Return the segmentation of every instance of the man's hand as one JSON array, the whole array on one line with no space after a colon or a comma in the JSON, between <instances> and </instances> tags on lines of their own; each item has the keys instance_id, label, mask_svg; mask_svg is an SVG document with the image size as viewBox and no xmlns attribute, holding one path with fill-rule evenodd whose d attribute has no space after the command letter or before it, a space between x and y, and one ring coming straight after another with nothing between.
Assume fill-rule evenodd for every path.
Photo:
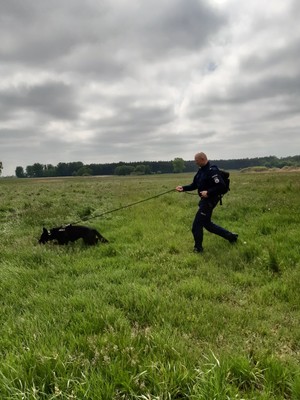
<instances>
[{"instance_id":1,"label":"man's hand","mask_svg":"<svg viewBox=\"0 0 300 400\"><path fill-rule=\"evenodd\" d=\"M176 189L176 191L181 192L183 192L183 187L181 186L177 186Z\"/></svg>"},{"instance_id":2,"label":"man's hand","mask_svg":"<svg viewBox=\"0 0 300 400\"><path fill-rule=\"evenodd\" d=\"M201 198L208 198L208 192L206 191L202 191L199 193Z\"/></svg>"}]
</instances>

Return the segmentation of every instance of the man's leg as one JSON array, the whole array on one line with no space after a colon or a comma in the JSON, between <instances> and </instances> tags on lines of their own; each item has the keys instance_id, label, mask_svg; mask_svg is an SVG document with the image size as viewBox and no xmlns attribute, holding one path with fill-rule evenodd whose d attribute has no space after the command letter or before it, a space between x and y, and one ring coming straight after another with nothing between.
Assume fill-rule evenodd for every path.
<instances>
[{"instance_id":1,"label":"man's leg","mask_svg":"<svg viewBox=\"0 0 300 400\"><path fill-rule=\"evenodd\" d=\"M193 223L192 227L192 231L194 239L195 244L194 245L194 250L200 252L204 251L203 250L202 246L203 238L203 229L204 221L202 213L201 215L201 210L199 206L199 209L196 214Z\"/></svg>"},{"instance_id":2,"label":"man's leg","mask_svg":"<svg viewBox=\"0 0 300 400\"><path fill-rule=\"evenodd\" d=\"M238 235L231 232L213 223L211 220L213 210L217 204L219 202L215 202L213 203L209 203L207 207L204 209L208 210L206 212L206 218L204 222L203 227L210 232L222 237L232 243L237 241Z\"/></svg>"},{"instance_id":3,"label":"man's leg","mask_svg":"<svg viewBox=\"0 0 300 400\"><path fill-rule=\"evenodd\" d=\"M211 221L208 222L208 223L204 225L205 229L209 231L210 232L222 237L231 242L233 242L237 240L237 235L232 233L229 231L215 224Z\"/></svg>"}]
</instances>

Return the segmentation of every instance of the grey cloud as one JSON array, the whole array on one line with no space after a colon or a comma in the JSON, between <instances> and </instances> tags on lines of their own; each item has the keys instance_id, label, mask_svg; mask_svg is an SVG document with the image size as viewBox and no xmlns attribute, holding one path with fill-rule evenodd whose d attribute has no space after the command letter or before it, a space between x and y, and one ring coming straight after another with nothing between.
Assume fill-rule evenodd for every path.
<instances>
[{"instance_id":1,"label":"grey cloud","mask_svg":"<svg viewBox=\"0 0 300 400\"><path fill-rule=\"evenodd\" d=\"M299 17L300 13L300 4L298 0L293 0L291 10L292 8L292 14L297 16L298 15Z\"/></svg>"},{"instance_id":2,"label":"grey cloud","mask_svg":"<svg viewBox=\"0 0 300 400\"><path fill-rule=\"evenodd\" d=\"M88 163L115 162L122 161L126 162L133 161L150 161L171 159L182 154L182 149L188 150L190 145L192 147L187 153L189 158L193 158L199 139L199 135L195 136L194 140L191 144L187 144L184 135L179 135L169 130L160 135L132 135L130 131L123 131L124 138L119 141L119 138L114 140L110 140L110 135L96 136L92 142L83 143L80 151L76 147L69 149L72 155L72 159L80 159ZM202 136L209 137L211 133L205 132ZM86 160L83 159L83 154L90 154ZM205 139L201 136L201 142Z\"/></svg>"},{"instance_id":3,"label":"grey cloud","mask_svg":"<svg viewBox=\"0 0 300 400\"><path fill-rule=\"evenodd\" d=\"M32 2L24 0L25 1L20 2L17 0L12 0L8 1L4 0L0 0L1 16L2 21L7 21L15 19L23 20L29 18L31 19L35 12L34 4Z\"/></svg>"},{"instance_id":4,"label":"grey cloud","mask_svg":"<svg viewBox=\"0 0 300 400\"><path fill-rule=\"evenodd\" d=\"M288 72L288 68L290 68L290 64L299 65L300 61L300 40L295 40L291 39L291 43L286 46L279 48L275 50L270 54L263 53L258 55L256 54L252 54L245 57L241 64L241 69L246 73L253 73L258 72L262 70L266 70L281 67L283 71Z\"/></svg>"},{"instance_id":5,"label":"grey cloud","mask_svg":"<svg viewBox=\"0 0 300 400\"><path fill-rule=\"evenodd\" d=\"M22 149L24 145L23 143L31 143L32 140L36 138L36 133L27 127L28 128L24 127L23 128L22 130L18 129L0 129L0 145L1 149L5 148L6 147L14 146L16 148L19 146L20 149Z\"/></svg>"},{"instance_id":6,"label":"grey cloud","mask_svg":"<svg viewBox=\"0 0 300 400\"><path fill-rule=\"evenodd\" d=\"M289 96L294 95L299 96L300 92L300 75L292 77L288 76L277 75L279 76L274 76L261 81L257 80L256 84L246 85L240 85L237 90L233 91L227 100L232 103L241 102L241 101L246 102L262 99L270 98L289 95Z\"/></svg>"},{"instance_id":7,"label":"grey cloud","mask_svg":"<svg viewBox=\"0 0 300 400\"><path fill-rule=\"evenodd\" d=\"M59 64L62 70L71 71L76 71L76 73L82 76L82 80L91 79L99 80L106 84L110 84L123 79L128 74L132 74L135 67L130 59L126 60L118 59L118 56L108 48L106 49L96 44L90 44L88 43L74 48L71 53L61 58Z\"/></svg>"},{"instance_id":8,"label":"grey cloud","mask_svg":"<svg viewBox=\"0 0 300 400\"><path fill-rule=\"evenodd\" d=\"M207 7L205 3L194 0L178 0L174 1L162 1L156 11L148 12L143 20L143 26L139 25L143 35L141 40L144 45L143 51L147 54L152 52L155 54L168 51L169 55L173 51L179 50L185 52L194 49L198 49L205 44L209 36L214 34L223 25L225 21L221 16Z\"/></svg>"},{"instance_id":9,"label":"grey cloud","mask_svg":"<svg viewBox=\"0 0 300 400\"><path fill-rule=\"evenodd\" d=\"M73 87L62 82L46 82L38 85L21 85L17 87L13 87L0 91L0 111L2 116L14 114L22 110L32 111L35 113L40 113L56 119L76 119L80 109L75 99L75 92Z\"/></svg>"},{"instance_id":10,"label":"grey cloud","mask_svg":"<svg viewBox=\"0 0 300 400\"><path fill-rule=\"evenodd\" d=\"M26 165L41 162L56 164L61 161L105 162L171 159L176 156L191 159L195 151L202 149L215 159L258 155L258 151L269 152L262 148L262 141L278 156L299 147L299 139L295 134L300 125L298 107L300 103L299 44L299 1L293 1L293 13L289 13L291 3L275 0L268 5L268 10L257 0L248 7L249 3L225 0L215 7L205 0L102 1L62 0L0 0L1 13L0 18L0 142L3 153L0 158L4 165L4 174L18 165ZM294 143L288 143L287 136L293 138Z\"/></svg>"},{"instance_id":11,"label":"grey cloud","mask_svg":"<svg viewBox=\"0 0 300 400\"><path fill-rule=\"evenodd\" d=\"M92 120L85 120L85 129L99 137L106 136L112 141L118 141L125 142L130 141L130 139L139 135L153 135L164 126L172 123L176 117L173 104L169 102L157 100L153 97L155 94L143 92L139 94L131 93L128 91L126 95L110 94L103 95L103 94L92 96L87 101L92 104L99 104L100 108L99 113L99 117ZM105 104L105 108L109 110L109 115L105 114L101 115L101 104ZM97 111L95 108L95 115L97 115Z\"/></svg>"},{"instance_id":12,"label":"grey cloud","mask_svg":"<svg viewBox=\"0 0 300 400\"><path fill-rule=\"evenodd\" d=\"M85 58L74 62L73 68L85 66L87 70L95 71L103 63L98 61L94 67L97 55L100 60L111 59L112 66L119 63L132 63L131 58L140 58L142 54L146 57L154 59L178 51L185 52L199 48L205 44L209 36L214 34L225 22L223 17L208 7L205 3L194 0L163 0L157 5L147 2L129 3L124 7L117 7L115 3L103 2L99 5L91 2L77 2L45 1L37 2L25 0L21 3L14 0L8 2L1 0L4 6L2 12L2 27L0 31L2 38L2 46L0 46L0 54L3 61L11 62L23 60L26 64L42 65L55 68L55 60L59 61L64 65L71 67L67 57L74 61L75 57L82 54ZM88 45L90 61L86 57L84 50ZM119 60L111 55L117 52L120 56Z\"/></svg>"},{"instance_id":13,"label":"grey cloud","mask_svg":"<svg viewBox=\"0 0 300 400\"><path fill-rule=\"evenodd\" d=\"M300 108L298 104L298 100L300 100L300 99L290 99L285 101L284 101L279 109L274 110L265 113L265 118L266 118L270 121L284 121L282 120L292 118L299 117Z\"/></svg>"},{"instance_id":14,"label":"grey cloud","mask_svg":"<svg viewBox=\"0 0 300 400\"><path fill-rule=\"evenodd\" d=\"M173 109L169 106L165 107L153 106L143 106L125 105L115 110L115 115L109 118L104 118L95 123L103 129L109 129L112 131L122 131L126 129L127 131L144 133L153 130L153 128L158 127L171 122L174 118L174 114Z\"/></svg>"},{"instance_id":15,"label":"grey cloud","mask_svg":"<svg viewBox=\"0 0 300 400\"><path fill-rule=\"evenodd\" d=\"M189 113L189 117L196 118L208 116L215 112L216 106L220 111L220 107L239 106L239 105L254 102L264 99L269 99L281 97L284 98L283 96L294 97L296 102L300 94L300 75L292 76L280 74L265 78L257 77L255 82L242 79L236 79L226 91L212 93L208 94L205 98L193 99Z\"/></svg>"},{"instance_id":16,"label":"grey cloud","mask_svg":"<svg viewBox=\"0 0 300 400\"><path fill-rule=\"evenodd\" d=\"M195 98L190 103L187 113L188 118L197 120L201 120L205 119L214 114L215 110L215 109L211 103L210 105L210 99L206 100L207 99ZM219 105L219 109L220 111L220 107Z\"/></svg>"},{"instance_id":17,"label":"grey cloud","mask_svg":"<svg viewBox=\"0 0 300 400\"><path fill-rule=\"evenodd\" d=\"M30 106L38 108L42 113L48 114L53 117L60 119L73 119L77 117L80 110L76 102L75 97L75 93L74 89L69 85L59 82L50 82L48 83L30 88L27 94L29 105Z\"/></svg>"},{"instance_id":18,"label":"grey cloud","mask_svg":"<svg viewBox=\"0 0 300 400\"><path fill-rule=\"evenodd\" d=\"M43 0L37 2L30 0L24 0L21 2L14 0L7 1L1 0L1 25L0 29L1 37L0 53L2 61L10 62L21 61L25 64L37 65L40 64L53 68L55 64L55 60L65 56L83 43L96 41L101 35L101 18L105 11L105 7L87 2L75 1L69 2L54 0L50 2Z\"/></svg>"}]
</instances>

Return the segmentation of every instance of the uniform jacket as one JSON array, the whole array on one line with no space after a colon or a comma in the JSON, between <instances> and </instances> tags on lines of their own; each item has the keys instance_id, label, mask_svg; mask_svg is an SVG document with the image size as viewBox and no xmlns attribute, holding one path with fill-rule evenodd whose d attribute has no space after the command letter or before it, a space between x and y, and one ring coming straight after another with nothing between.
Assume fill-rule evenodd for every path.
<instances>
[{"instance_id":1,"label":"uniform jacket","mask_svg":"<svg viewBox=\"0 0 300 400\"><path fill-rule=\"evenodd\" d=\"M208 198L220 196L223 192L225 185L224 181L220 175L219 170L216 166L212 166L209 161L206 165L200 168L194 177L193 182L189 185L182 186L184 191L192 191L197 189L200 197L200 191L208 191Z\"/></svg>"}]
</instances>

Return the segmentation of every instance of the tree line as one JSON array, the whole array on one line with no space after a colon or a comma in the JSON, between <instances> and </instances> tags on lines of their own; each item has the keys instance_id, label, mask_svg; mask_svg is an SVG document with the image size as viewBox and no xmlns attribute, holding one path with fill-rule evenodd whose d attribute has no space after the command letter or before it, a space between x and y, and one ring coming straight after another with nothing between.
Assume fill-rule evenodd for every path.
<instances>
[{"instance_id":1,"label":"tree line","mask_svg":"<svg viewBox=\"0 0 300 400\"><path fill-rule=\"evenodd\" d=\"M194 172L198 169L193 160L186 161L178 157L170 161L149 161L135 162L99 163L85 164L81 161L64 163L66 162L61 162L56 165L36 163L32 165L28 165L25 169L21 166L17 166L15 172L16 177L21 178L49 177L80 176L115 175L136 175L157 174L187 172ZM216 164L219 168L231 170L240 170L246 168L260 166L270 168L281 168L285 166L291 166L300 167L300 155L281 158L274 156L252 158L221 160L211 160L211 164ZM1 173L2 166L2 162L0 170Z\"/></svg>"}]
</instances>

